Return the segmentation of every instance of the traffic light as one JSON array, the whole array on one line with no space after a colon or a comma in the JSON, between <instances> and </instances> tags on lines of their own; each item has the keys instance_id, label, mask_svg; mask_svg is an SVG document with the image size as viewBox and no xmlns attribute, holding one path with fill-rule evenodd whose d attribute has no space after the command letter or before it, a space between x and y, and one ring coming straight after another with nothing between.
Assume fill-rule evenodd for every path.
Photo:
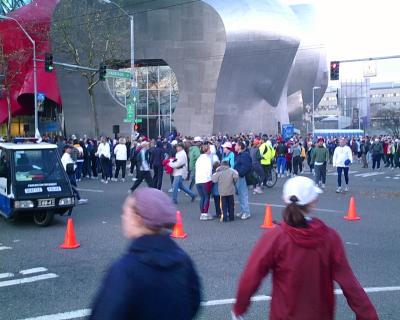
<instances>
[{"instance_id":1,"label":"traffic light","mask_svg":"<svg viewBox=\"0 0 400 320\"><path fill-rule=\"evenodd\" d=\"M50 53L46 52L45 55L45 72L52 72L54 68L53 65L53 57L52 53Z\"/></svg>"},{"instance_id":2,"label":"traffic light","mask_svg":"<svg viewBox=\"0 0 400 320\"><path fill-rule=\"evenodd\" d=\"M339 72L340 62L338 61L331 61L330 64L330 80L339 80Z\"/></svg>"},{"instance_id":3,"label":"traffic light","mask_svg":"<svg viewBox=\"0 0 400 320\"><path fill-rule=\"evenodd\" d=\"M105 81L106 74L107 70L107 68L106 64L102 63L101 63L99 67L99 80L101 81Z\"/></svg>"}]
</instances>

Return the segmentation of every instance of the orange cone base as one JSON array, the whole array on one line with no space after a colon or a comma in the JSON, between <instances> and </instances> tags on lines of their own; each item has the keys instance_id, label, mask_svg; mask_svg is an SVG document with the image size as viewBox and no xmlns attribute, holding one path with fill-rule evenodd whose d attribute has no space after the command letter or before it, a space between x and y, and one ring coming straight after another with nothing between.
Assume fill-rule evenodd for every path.
<instances>
[{"instance_id":1,"label":"orange cone base","mask_svg":"<svg viewBox=\"0 0 400 320\"><path fill-rule=\"evenodd\" d=\"M271 226L263 225L260 226L260 228L267 229L271 229L275 228L275 226L273 223Z\"/></svg>"},{"instance_id":2,"label":"orange cone base","mask_svg":"<svg viewBox=\"0 0 400 320\"><path fill-rule=\"evenodd\" d=\"M80 247L80 244L78 243L74 245L66 245L64 244L60 245L60 248L63 249L74 249Z\"/></svg>"},{"instance_id":3,"label":"orange cone base","mask_svg":"<svg viewBox=\"0 0 400 320\"><path fill-rule=\"evenodd\" d=\"M170 237L175 238L186 238L187 236L187 234L185 233L178 235L171 234Z\"/></svg>"},{"instance_id":4,"label":"orange cone base","mask_svg":"<svg viewBox=\"0 0 400 320\"><path fill-rule=\"evenodd\" d=\"M361 218L357 216L355 217L344 216L344 219L351 221L354 221L362 219Z\"/></svg>"}]
</instances>

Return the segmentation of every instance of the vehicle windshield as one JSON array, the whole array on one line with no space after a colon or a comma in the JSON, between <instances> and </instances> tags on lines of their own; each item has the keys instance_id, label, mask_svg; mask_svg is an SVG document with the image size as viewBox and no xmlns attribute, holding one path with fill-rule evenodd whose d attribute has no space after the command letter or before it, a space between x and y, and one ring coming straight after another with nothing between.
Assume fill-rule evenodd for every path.
<instances>
[{"instance_id":1,"label":"vehicle windshield","mask_svg":"<svg viewBox=\"0 0 400 320\"><path fill-rule=\"evenodd\" d=\"M58 151L57 149L44 149L40 150L15 150L15 174L17 182L34 181L47 181L60 180L64 178L64 174L61 162L59 160L57 155Z\"/></svg>"}]
</instances>

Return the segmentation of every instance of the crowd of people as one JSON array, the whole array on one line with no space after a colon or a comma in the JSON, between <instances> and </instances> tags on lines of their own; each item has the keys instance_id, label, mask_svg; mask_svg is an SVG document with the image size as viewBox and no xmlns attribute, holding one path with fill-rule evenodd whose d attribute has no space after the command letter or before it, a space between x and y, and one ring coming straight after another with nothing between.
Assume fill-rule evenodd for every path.
<instances>
[{"instance_id":1,"label":"crowd of people","mask_svg":"<svg viewBox=\"0 0 400 320\"><path fill-rule=\"evenodd\" d=\"M63 163L70 164L69 174L75 182L85 178L99 179L106 184L119 181L124 182L127 176L132 177L133 183L123 207L122 222L124 235L132 241L127 253L111 267L94 301L91 319L129 319L136 316L142 319L169 319L171 314L180 319L194 319L199 309L201 298L201 282L191 258L170 239L169 233L176 221L175 213L180 191L184 193L194 201L199 197L200 220L220 219L226 223L238 217L244 220L251 217L248 195L249 185L255 195L262 194L271 176L272 170L276 170L279 179L285 179L282 197L286 204L281 222L270 232L264 234L256 245L241 276L232 313L232 320L241 320L248 308L252 297L268 273L272 270L273 284L270 319L317 319L332 320L334 316L334 281L338 283L357 319L377 320L378 316L373 305L354 275L347 260L342 242L338 234L318 219L310 216L320 193L325 188L328 163L337 169L337 192L347 192L349 187L349 167L357 160L364 168L381 169L381 160L387 168L399 168L400 140L384 136L378 137L313 139L296 136L286 139L281 136L243 134L231 136L185 137L177 135L167 138L149 139L142 137L132 142L129 138L112 139L103 137L98 141L90 139L55 140L62 154ZM161 191L164 174L169 174L171 197ZM235 193L238 197L240 213L234 214ZM214 199L215 215L209 213L211 195ZM301 176L305 170L313 175L313 179ZM137 189L144 180L148 187ZM342 188L342 173L345 181ZM307 293L299 297L298 292Z\"/></svg>"},{"instance_id":2,"label":"crowd of people","mask_svg":"<svg viewBox=\"0 0 400 320\"><path fill-rule=\"evenodd\" d=\"M148 187L162 189L164 174L169 175L170 184L168 190L172 195L173 202L177 204L180 191L190 197L193 202L199 196L200 220L220 219L222 221L232 221L236 217L244 220L252 217L248 203L249 185L254 195L262 194L264 188L272 178L272 171L276 170L278 179L292 177L308 172L313 175L315 183L325 190L328 163L337 169L337 187L336 192L340 193L349 191L349 169L352 163L359 162L363 167L381 171L382 165L393 170L400 167L400 139L387 136L381 136L350 138L315 138L296 135L286 139L280 135L255 134L217 135L206 137L185 137L175 132L166 138L148 139L145 135L133 140L121 137L117 139L102 137L98 140L85 138L77 139L74 135L69 139L56 138L50 141L58 145L61 155L68 152L67 160L75 164L75 169L70 178L73 185L84 179L98 179L105 184L112 182L125 182L129 176L133 184L128 192L133 192L144 180ZM238 197L240 211L234 216L232 207L235 193ZM214 200L215 214L211 215L209 211L211 196Z\"/></svg>"}]
</instances>

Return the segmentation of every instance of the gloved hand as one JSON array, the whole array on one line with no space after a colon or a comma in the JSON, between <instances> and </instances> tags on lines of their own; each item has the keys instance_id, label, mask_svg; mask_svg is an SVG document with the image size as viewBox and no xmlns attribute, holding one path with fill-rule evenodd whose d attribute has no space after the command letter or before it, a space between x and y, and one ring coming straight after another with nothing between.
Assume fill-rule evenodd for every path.
<instances>
[{"instance_id":1,"label":"gloved hand","mask_svg":"<svg viewBox=\"0 0 400 320\"><path fill-rule=\"evenodd\" d=\"M243 320L245 319L241 316L236 316L232 310L231 313L232 320Z\"/></svg>"}]
</instances>

